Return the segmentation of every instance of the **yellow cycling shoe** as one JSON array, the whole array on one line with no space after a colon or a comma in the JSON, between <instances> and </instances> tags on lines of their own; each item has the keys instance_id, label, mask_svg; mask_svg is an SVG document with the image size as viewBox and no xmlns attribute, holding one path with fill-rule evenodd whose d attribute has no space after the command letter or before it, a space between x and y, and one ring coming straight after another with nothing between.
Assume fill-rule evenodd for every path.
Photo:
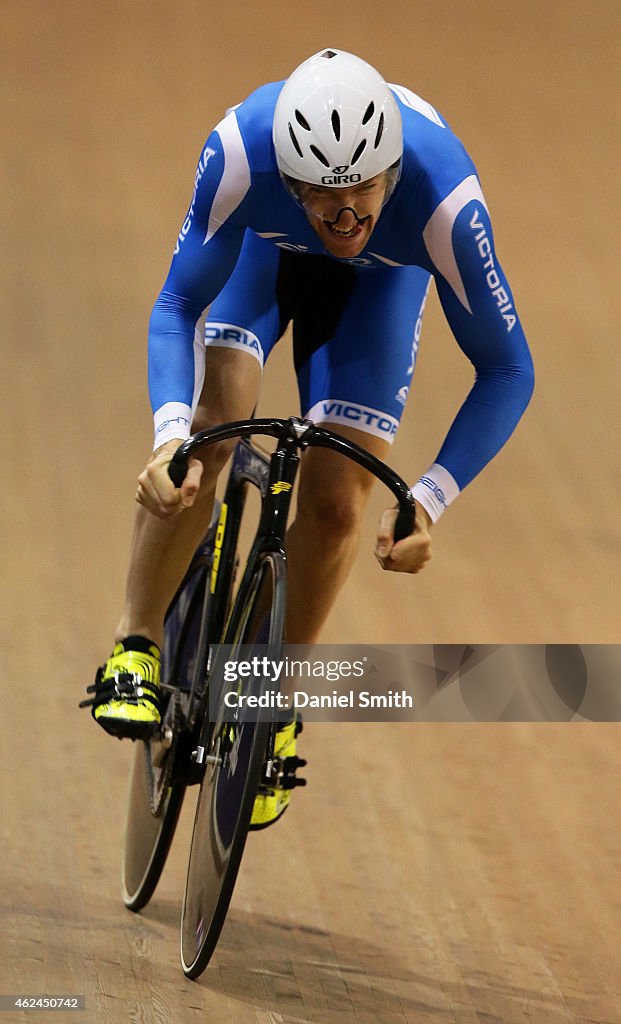
<instances>
[{"instance_id":1,"label":"yellow cycling shoe","mask_svg":"<svg viewBox=\"0 0 621 1024\"><path fill-rule=\"evenodd\" d=\"M305 780L294 776L296 769L305 765L306 761L296 757L297 736L302 730L302 721L294 721L285 725L277 731L274 749L274 756L280 763L280 785L272 787L260 786L255 800L249 828L253 830L260 830L276 822L283 814L289 803L292 788L298 785L306 785Z\"/></svg>"},{"instance_id":2,"label":"yellow cycling shoe","mask_svg":"<svg viewBox=\"0 0 621 1024\"><path fill-rule=\"evenodd\" d=\"M91 706L92 715L105 731L120 738L147 739L157 731L161 721L160 690L160 651L156 645L144 637L132 636L116 644L110 658L97 672L95 683L87 688L87 692L95 694L93 698L81 702L80 707Z\"/></svg>"}]
</instances>

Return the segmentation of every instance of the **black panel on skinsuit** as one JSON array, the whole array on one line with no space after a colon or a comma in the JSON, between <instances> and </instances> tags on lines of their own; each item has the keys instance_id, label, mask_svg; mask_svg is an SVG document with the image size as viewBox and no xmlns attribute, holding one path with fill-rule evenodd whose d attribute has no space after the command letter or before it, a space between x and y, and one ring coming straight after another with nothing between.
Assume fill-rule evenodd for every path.
<instances>
[{"instance_id":1,"label":"black panel on skinsuit","mask_svg":"<svg viewBox=\"0 0 621 1024\"><path fill-rule=\"evenodd\" d=\"M281 318L281 336L289 321L293 320L293 341L294 363L296 372L315 351L334 336L343 313L355 288L358 272L355 267L335 261L324 255L293 253L282 250L277 280L276 292Z\"/></svg>"}]
</instances>

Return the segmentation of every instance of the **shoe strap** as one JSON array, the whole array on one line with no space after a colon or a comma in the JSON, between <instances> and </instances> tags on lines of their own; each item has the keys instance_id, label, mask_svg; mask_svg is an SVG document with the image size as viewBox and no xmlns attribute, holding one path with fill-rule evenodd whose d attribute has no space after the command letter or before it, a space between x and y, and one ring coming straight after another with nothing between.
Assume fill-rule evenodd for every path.
<instances>
[{"instance_id":1,"label":"shoe strap","mask_svg":"<svg viewBox=\"0 0 621 1024\"><path fill-rule=\"evenodd\" d=\"M161 705L157 689L143 680L141 676L136 673L128 672L116 672L107 677L103 678L103 669L98 669L95 683L86 688L88 693L95 693L92 698L80 702L79 707L91 706L95 708L114 700L121 700L132 703L136 703L140 700L145 701L152 705L156 710L161 711Z\"/></svg>"}]
</instances>

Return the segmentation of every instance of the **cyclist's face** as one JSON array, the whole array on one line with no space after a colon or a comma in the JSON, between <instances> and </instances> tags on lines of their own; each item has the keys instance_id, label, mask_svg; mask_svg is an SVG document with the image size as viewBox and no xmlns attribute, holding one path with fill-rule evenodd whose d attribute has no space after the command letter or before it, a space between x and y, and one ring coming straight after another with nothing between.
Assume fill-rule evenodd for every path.
<instances>
[{"instance_id":1,"label":"cyclist's face","mask_svg":"<svg viewBox=\"0 0 621 1024\"><path fill-rule=\"evenodd\" d=\"M302 183L300 190L300 198L311 224L323 243L326 250L333 255L342 258L356 257L365 248L381 212L385 194L386 176L383 172L366 182L346 188L325 187Z\"/></svg>"}]
</instances>

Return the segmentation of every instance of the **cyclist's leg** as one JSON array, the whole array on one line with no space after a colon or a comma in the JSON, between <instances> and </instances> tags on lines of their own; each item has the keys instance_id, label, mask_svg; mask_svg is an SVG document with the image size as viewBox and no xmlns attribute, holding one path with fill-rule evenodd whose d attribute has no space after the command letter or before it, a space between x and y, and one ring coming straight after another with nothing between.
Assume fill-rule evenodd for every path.
<instances>
[{"instance_id":1,"label":"cyclist's leg","mask_svg":"<svg viewBox=\"0 0 621 1024\"><path fill-rule=\"evenodd\" d=\"M117 641L130 636L144 636L161 646L165 613L210 520L218 474L231 454L233 442L207 448L200 455L204 468L200 489L193 506L172 519L161 520L142 507L137 508L131 548L124 607L114 636ZM257 401L261 372L258 362L245 353L213 347L205 352L205 380L193 422L193 432L213 425L250 416Z\"/></svg>"},{"instance_id":2,"label":"cyclist's leg","mask_svg":"<svg viewBox=\"0 0 621 1024\"><path fill-rule=\"evenodd\" d=\"M319 278L307 292L315 297L313 303L298 305L294 315L295 356L303 410L309 418L332 427L385 460L395 436L411 382L418 346L422 317L430 280L426 271L413 267L366 271L331 262L316 267ZM361 518L375 478L338 454L320 449L309 449L302 463L297 515L288 536L289 578L289 613L286 632L290 642L313 642L350 570L358 548ZM317 295L324 296L323 308L317 304Z\"/></svg>"},{"instance_id":3,"label":"cyclist's leg","mask_svg":"<svg viewBox=\"0 0 621 1024\"><path fill-rule=\"evenodd\" d=\"M233 275L211 307L205 322L197 328L196 349L197 379L193 431L203 430L217 424L250 417L257 401L264 360L281 333L281 318L276 299L276 283L279 261L279 251L248 231ZM200 456L204 466L201 489L193 507L167 521L160 520L142 508L138 510L132 545L125 604L116 632L116 640L135 635L148 637L161 646L164 615L210 519L218 474L228 459L235 441L204 449Z\"/></svg>"},{"instance_id":4,"label":"cyclist's leg","mask_svg":"<svg viewBox=\"0 0 621 1024\"><path fill-rule=\"evenodd\" d=\"M288 590L287 641L291 643L308 643L315 642L336 598L348 575L357 554L362 517L374 480L368 472L334 452L311 447L304 457L301 469L296 518L288 531L287 544L289 569ZM391 446L385 440L339 424L337 428L327 420L325 426L331 427L385 461Z\"/></svg>"}]
</instances>

